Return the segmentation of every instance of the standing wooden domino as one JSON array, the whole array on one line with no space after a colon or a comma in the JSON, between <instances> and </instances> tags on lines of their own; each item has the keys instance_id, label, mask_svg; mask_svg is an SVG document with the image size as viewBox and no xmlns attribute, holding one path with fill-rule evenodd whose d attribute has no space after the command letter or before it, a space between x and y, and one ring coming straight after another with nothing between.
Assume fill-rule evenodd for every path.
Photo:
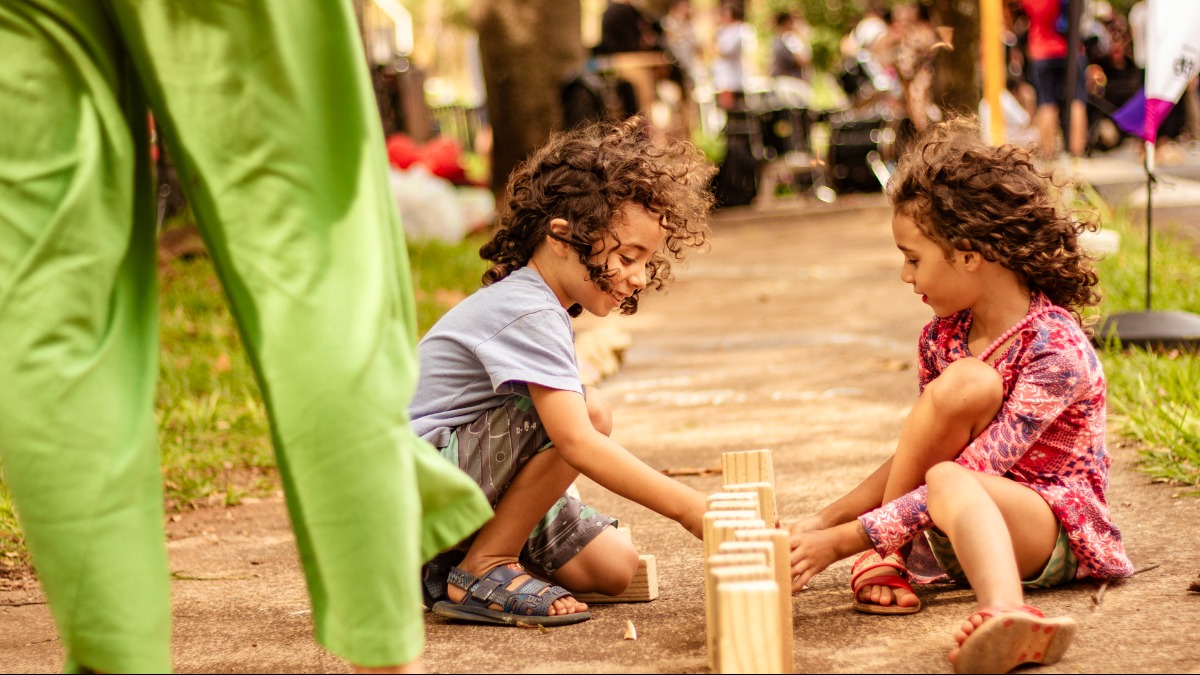
<instances>
[{"instance_id":1,"label":"standing wooden domino","mask_svg":"<svg viewBox=\"0 0 1200 675\"><path fill-rule=\"evenodd\" d=\"M723 542L733 540L735 531L746 529L764 529L765 523L760 519L751 517L754 513L747 510L710 512L705 514L703 531L706 626L708 638L710 668L715 669L715 616L713 604L715 600L715 592L709 559L719 551L719 545Z\"/></svg>"},{"instance_id":2,"label":"standing wooden domino","mask_svg":"<svg viewBox=\"0 0 1200 675\"><path fill-rule=\"evenodd\" d=\"M771 455L771 451L767 449L724 452L721 457L723 481L724 485L765 482L769 483L773 487L775 483Z\"/></svg>"},{"instance_id":3,"label":"standing wooden domino","mask_svg":"<svg viewBox=\"0 0 1200 675\"><path fill-rule=\"evenodd\" d=\"M782 637L780 641L781 661L784 672L794 672L794 659L793 646L794 624L792 611L791 592L790 540L786 530L775 528L768 528L762 530L738 529L733 541L720 544L723 550L735 551L736 544L765 546L771 549L769 561L775 582L779 585L778 608L779 624Z\"/></svg>"},{"instance_id":4,"label":"standing wooden domino","mask_svg":"<svg viewBox=\"0 0 1200 675\"><path fill-rule=\"evenodd\" d=\"M718 665L720 661L719 650L719 625L718 589L721 581L764 580L771 580L771 573L762 551L753 553L719 554L711 556L707 574L712 590L706 603L706 611L710 614L706 623L706 641L710 669L719 672Z\"/></svg>"},{"instance_id":5,"label":"standing wooden domino","mask_svg":"<svg viewBox=\"0 0 1200 675\"><path fill-rule=\"evenodd\" d=\"M774 486L770 482L762 481L763 482L728 484L722 488L726 493L737 494L757 494L761 512L760 516L771 527L775 527L778 522L778 518Z\"/></svg>"},{"instance_id":6,"label":"standing wooden domino","mask_svg":"<svg viewBox=\"0 0 1200 675\"><path fill-rule=\"evenodd\" d=\"M777 673L790 672L783 669L780 644L781 635L777 612L773 611L778 603L779 589L775 580L764 580L750 581L722 581L717 584L718 626L719 642L717 648L718 658L715 669L719 673Z\"/></svg>"}]
</instances>

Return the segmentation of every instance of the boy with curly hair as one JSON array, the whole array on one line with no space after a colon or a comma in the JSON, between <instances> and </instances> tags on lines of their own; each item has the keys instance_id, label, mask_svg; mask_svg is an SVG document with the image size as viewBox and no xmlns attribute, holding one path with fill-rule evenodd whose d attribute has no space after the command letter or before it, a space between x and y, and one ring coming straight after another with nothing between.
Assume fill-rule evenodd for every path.
<instances>
[{"instance_id":1,"label":"boy with curly hair","mask_svg":"<svg viewBox=\"0 0 1200 675\"><path fill-rule=\"evenodd\" d=\"M561 625L588 620L590 614L571 592L621 593L637 570L638 554L630 541L613 527L614 521L565 492L579 474L674 521L699 537L705 505L702 494L658 472L608 437L613 426L609 406L597 390L581 385L570 318L586 310L601 318L615 311L634 314L644 288L662 288L671 278L671 264L706 242L712 168L692 145L676 141L659 148L650 141L645 122L637 118L622 124L602 123L556 135L512 174L496 231L479 253L493 264L483 277L483 287L443 316L419 344L420 376L410 411L415 431L478 482L495 510L494 518L469 539L431 561L424 573L427 606L440 615L483 623Z\"/></svg>"}]
</instances>

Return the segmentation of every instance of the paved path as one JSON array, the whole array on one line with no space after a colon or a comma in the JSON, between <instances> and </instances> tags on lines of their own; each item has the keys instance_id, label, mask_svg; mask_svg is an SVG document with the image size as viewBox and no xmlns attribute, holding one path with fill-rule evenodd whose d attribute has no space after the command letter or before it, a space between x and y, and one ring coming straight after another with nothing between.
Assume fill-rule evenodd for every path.
<instances>
[{"instance_id":1,"label":"paved path","mask_svg":"<svg viewBox=\"0 0 1200 675\"><path fill-rule=\"evenodd\" d=\"M767 212L727 211L716 217L711 252L692 261L665 295L649 297L638 316L605 320L629 332L632 342L621 370L601 386L615 406L615 438L657 468L711 467L724 451L766 447L774 451L781 514L785 520L803 516L850 488L888 455L915 394L915 339L929 312L897 278L901 257L891 241L888 209L878 195L841 198L835 206L788 204ZM320 651L311 640L307 605L281 500L276 497L230 509L192 512L169 524L175 599L175 663L181 672L345 672L346 665ZM428 619L426 664L435 672L706 672L700 544L677 525L581 481L583 497L630 526L637 546L657 557L661 598L648 604L595 606L595 618L583 625L546 631L470 626ZM1052 615L1070 614L1080 622L1080 636L1062 663L1039 672L1200 672L1200 595L1185 590L1200 569L1200 498L1177 496L1179 489L1151 483L1133 468L1136 452L1114 440L1111 506L1136 565L1159 563L1161 567L1109 587L1098 606L1094 582L1033 594L1030 600ZM809 589L793 597L796 663L798 672L951 672L946 657L955 627L974 607L970 591L946 587L920 590L927 609L911 617L871 617L851 611L847 560L813 579ZM61 650L36 587L0 591L0 672L43 672L61 669ZM705 493L719 488L718 475L680 477ZM623 640L627 620L638 628L638 641Z\"/></svg>"}]
</instances>

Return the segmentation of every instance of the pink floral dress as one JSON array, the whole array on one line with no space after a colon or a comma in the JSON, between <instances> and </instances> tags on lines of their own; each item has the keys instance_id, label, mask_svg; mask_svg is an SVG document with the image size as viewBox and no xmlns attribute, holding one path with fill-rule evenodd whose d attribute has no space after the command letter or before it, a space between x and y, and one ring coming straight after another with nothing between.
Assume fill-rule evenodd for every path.
<instances>
[{"instance_id":1,"label":"pink floral dress","mask_svg":"<svg viewBox=\"0 0 1200 675\"><path fill-rule=\"evenodd\" d=\"M1071 549L1078 561L1077 577L1113 578L1131 576L1134 567L1125 553L1120 532L1112 521L1105 497L1111 460L1105 446L1106 385L1102 367L1086 335L1064 309L1040 315L1018 332L1015 340L994 364L1003 380L1004 404L994 420L963 451L955 462L974 471L1009 478L1038 492L1046 501L1068 534ZM926 485L859 517L875 549L883 555L894 551L933 525L926 506ZM972 356L966 343L973 317L968 309L945 318L936 318L923 329L919 345L919 383L921 391L953 361ZM1052 304L1044 295L1034 293L1030 312Z\"/></svg>"}]
</instances>

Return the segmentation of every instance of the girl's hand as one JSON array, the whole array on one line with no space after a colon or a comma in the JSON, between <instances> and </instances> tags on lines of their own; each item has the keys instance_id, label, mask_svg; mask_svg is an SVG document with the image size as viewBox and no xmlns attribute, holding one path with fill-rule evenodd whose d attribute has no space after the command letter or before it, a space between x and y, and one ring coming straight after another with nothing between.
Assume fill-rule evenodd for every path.
<instances>
[{"instance_id":1,"label":"girl's hand","mask_svg":"<svg viewBox=\"0 0 1200 675\"><path fill-rule=\"evenodd\" d=\"M800 592L811 578L839 559L836 550L836 535L833 530L798 530L793 526L790 537L791 551L791 561L792 592Z\"/></svg>"},{"instance_id":2,"label":"girl's hand","mask_svg":"<svg viewBox=\"0 0 1200 675\"><path fill-rule=\"evenodd\" d=\"M829 526L825 521L815 514L806 517L792 524L789 529L792 534L825 529Z\"/></svg>"},{"instance_id":3,"label":"girl's hand","mask_svg":"<svg viewBox=\"0 0 1200 675\"><path fill-rule=\"evenodd\" d=\"M799 529L803 522L793 525L790 538L793 593L802 589L811 578L825 569L834 562L870 547L870 541L860 523L856 520L827 529L811 530Z\"/></svg>"}]
</instances>

